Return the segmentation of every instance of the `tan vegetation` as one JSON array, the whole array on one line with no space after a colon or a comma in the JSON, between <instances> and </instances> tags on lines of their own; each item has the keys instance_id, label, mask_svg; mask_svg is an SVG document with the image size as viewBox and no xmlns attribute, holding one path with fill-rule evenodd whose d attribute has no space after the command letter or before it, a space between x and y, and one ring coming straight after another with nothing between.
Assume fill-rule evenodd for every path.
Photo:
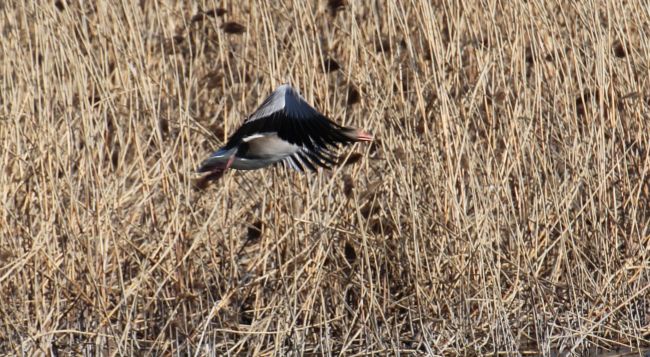
<instances>
[{"instance_id":1,"label":"tan vegetation","mask_svg":"<svg viewBox=\"0 0 650 357\"><path fill-rule=\"evenodd\" d=\"M0 353L29 355L47 353L188 355L255 354L433 354L437 355L532 354L550 355L629 351L638 355L650 346L650 157L650 53L648 5L643 1L313 1L196 1L10 1L0 2ZM300 174L280 167L250 172L230 171L219 182L198 181L193 171L277 85L290 80L312 104L339 123L364 128L377 137L371 145L357 144L341 152L348 165L312 174Z\"/></svg>"}]
</instances>

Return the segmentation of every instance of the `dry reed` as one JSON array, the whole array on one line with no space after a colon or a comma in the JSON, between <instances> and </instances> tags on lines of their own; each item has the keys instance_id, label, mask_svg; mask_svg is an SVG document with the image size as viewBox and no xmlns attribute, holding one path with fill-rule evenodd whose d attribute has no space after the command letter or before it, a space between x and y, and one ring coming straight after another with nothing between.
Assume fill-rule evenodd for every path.
<instances>
[{"instance_id":1,"label":"dry reed","mask_svg":"<svg viewBox=\"0 0 650 357\"><path fill-rule=\"evenodd\" d=\"M650 346L650 157L650 44L647 26L650 14L644 1L389 1L269 2L81 1L73 0L39 1L11 0L0 3L0 204L0 353L30 355L48 353L186 355L385 354L474 355L495 354L584 355L623 350L638 356ZM290 80L311 103L338 122L367 129L377 137L374 143L345 149L341 168L305 175L279 168L251 172L231 171L217 183L200 182L191 172L277 85Z\"/></svg>"}]
</instances>

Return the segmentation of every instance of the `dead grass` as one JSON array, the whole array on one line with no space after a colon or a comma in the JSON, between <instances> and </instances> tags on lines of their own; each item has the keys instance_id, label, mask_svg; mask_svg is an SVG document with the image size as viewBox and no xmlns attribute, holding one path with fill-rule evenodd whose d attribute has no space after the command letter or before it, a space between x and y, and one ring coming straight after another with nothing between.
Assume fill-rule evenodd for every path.
<instances>
[{"instance_id":1,"label":"dead grass","mask_svg":"<svg viewBox=\"0 0 650 357\"><path fill-rule=\"evenodd\" d=\"M28 355L46 353L189 355L256 354L401 354L470 355L501 354L582 355L621 350L639 352L650 347L650 159L650 44L647 24L650 14L644 1L472 1L388 1L270 2L202 2L188 6L170 1L11 1L1 3L0 134L0 353ZM310 102L337 121L371 130L378 140L344 151L359 161L328 172L304 175L278 168L252 172L229 172L223 180L207 187L194 181L193 170L276 85L290 80Z\"/></svg>"}]
</instances>

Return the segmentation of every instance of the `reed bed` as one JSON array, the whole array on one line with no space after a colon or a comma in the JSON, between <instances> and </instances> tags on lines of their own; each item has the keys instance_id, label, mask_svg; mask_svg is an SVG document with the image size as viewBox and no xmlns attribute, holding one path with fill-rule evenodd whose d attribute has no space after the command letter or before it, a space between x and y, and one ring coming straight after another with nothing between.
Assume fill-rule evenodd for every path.
<instances>
[{"instance_id":1,"label":"reed bed","mask_svg":"<svg viewBox=\"0 0 650 357\"><path fill-rule=\"evenodd\" d=\"M166 355L595 355L600 353L642 355L650 346L650 53L648 5L643 1L369 1L149 1L7 0L0 5L0 354ZM313 105L339 123L362 128L374 134L374 143L341 150L341 166L304 175L281 167L249 172L231 170L218 182L205 182L193 172L200 162L225 140L275 87L289 81Z\"/></svg>"}]
</instances>

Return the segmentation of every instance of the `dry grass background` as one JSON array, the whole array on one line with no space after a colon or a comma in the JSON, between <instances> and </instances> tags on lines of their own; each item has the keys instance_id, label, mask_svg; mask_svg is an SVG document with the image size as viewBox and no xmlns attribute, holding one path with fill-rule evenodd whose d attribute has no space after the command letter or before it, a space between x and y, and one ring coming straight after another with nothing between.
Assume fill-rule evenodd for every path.
<instances>
[{"instance_id":1,"label":"dry grass background","mask_svg":"<svg viewBox=\"0 0 650 357\"><path fill-rule=\"evenodd\" d=\"M258 354L502 354L581 355L624 350L639 354L650 346L650 184L648 179L650 127L650 11L645 1L440 1L218 2L132 1L9 1L1 2L0 135L0 353L29 355L48 353L187 355ZM345 150L356 163L306 176L280 168L252 172L230 171L223 180L207 186L191 173L278 84L290 80L311 103L338 122L371 130L377 141Z\"/></svg>"}]
</instances>

